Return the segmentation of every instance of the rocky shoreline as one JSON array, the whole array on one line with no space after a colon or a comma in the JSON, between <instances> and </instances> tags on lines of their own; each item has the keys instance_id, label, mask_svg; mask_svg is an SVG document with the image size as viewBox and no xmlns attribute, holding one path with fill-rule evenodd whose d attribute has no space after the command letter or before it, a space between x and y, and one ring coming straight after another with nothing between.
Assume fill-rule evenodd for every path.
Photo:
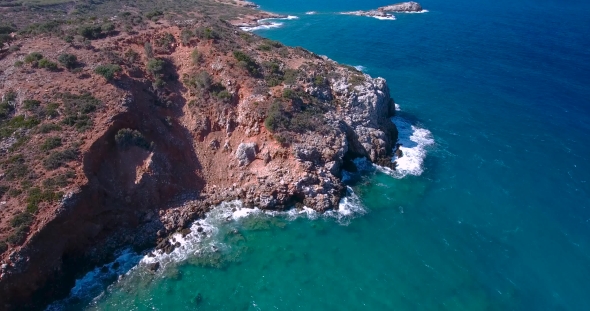
<instances>
[{"instance_id":1,"label":"rocky shoreline","mask_svg":"<svg viewBox=\"0 0 590 311\"><path fill-rule=\"evenodd\" d=\"M170 233L183 232L196 220L204 217L211 207L229 200L241 200L246 207L275 210L306 207L322 212L336 209L346 190L341 180L343 167L354 158L365 157L374 163L396 168L392 160L398 133L390 119L395 113L395 105L385 80L368 76L357 70L299 48L290 48L242 31L228 24L211 21L201 21L194 27L216 33L184 44L175 44L159 55L170 64L166 77L172 77L162 89L155 88L145 65L136 63L126 65L117 81L106 82L89 71L85 87L105 105L94 117L92 134L84 135L79 158L69 164L77 174L76 183L65 189L63 198L54 204L45 206L35 217L30 232L22 244L14 244L3 254L0 269L0 305L7 309L32 308L66 293L78 273L110 259L116 250L131 246L137 249L159 248L169 253L175 246L166 242ZM142 33L105 39L93 43L114 53L124 54L131 49L143 54L144 42L155 42L167 33L180 43L182 29L175 25L162 24ZM114 136L122 130L131 128L143 134L153 147L123 149L118 147ZM11 55L0 62L5 72L2 88L26 87L16 81L21 73L12 69L15 60ZM78 81L74 73L55 73L48 71L29 71L39 77L29 80ZM60 43L41 38L22 44L22 51L33 51L38 45L45 45L47 51L57 51ZM102 59L92 50L70 50L89 63ZM20 94L42 94L33 83L28 90L23 89ZM195 62L194 51L202 56ZM9 204L24 204L16 199Z\"/></svg>"}]
</instances>

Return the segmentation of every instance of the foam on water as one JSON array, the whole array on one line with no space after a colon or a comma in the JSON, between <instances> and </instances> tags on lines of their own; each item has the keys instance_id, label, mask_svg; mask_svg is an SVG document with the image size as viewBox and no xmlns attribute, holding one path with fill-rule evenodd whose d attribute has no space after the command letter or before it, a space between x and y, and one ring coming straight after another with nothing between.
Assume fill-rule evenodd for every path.
<instances>
[{"instance_id":1,"label":"foam on water","mask_svg":"<svg viewBox=\"0 0 590 311\"><path fill-rule=\"evenodd\" d=\"M243 26L239 28L243 30L244 31L251 32L260 30L264 30L282 27L283 23L277 22L270 22L272 23L262 24L258 26Z\"/></svg>"},{"instance_id":2,"label":"foam on water","mask_svg":"<svg viewBox=\"0 0 590 311\"><path fill-rule=\"evenodd\" d=\"M359 66L355 66L353 67L360 71L363 71L367 68L361 65L357 65Z\"/></svg>"},{"instance_id":3,"label":"foam on water","mask_svg":"<svg viewBox=\"0 0 590 311\"><path fill-rule=\"evenodd\" d=\"M283 22L276 22L276 20L290 20L299 19L299 17L298 16L288 15L287 17L279 18L271 18L261 19L256 22L260 25L256 26L244 26L238 27L241 29L245 31L250 32L261 30L265 30L269 29L278 28L283 26Z\"/></svg>"},{"instance_id":4,"label":"foam on water","mask_svg":"<svg viewBox=\"0 0 590 311\"><path fill-rule=\"evenodd\" d=\"M396 20L396 17L394 16L384 16L386 17L380 16L370 16L379 20Z\"/></svg>"},{"instance_id":5,"label":"foam on water","mask_svg":"<svg viewBox=\"0 0 590 311\"><path fill-rule=\"evenodd\" d=\"M407 120L399 116L392 117L392 121L396 126L399 133L398 142L402 145L398 148L402 151L403 156L399 158L395 158L396 165L396 170L392 170L388 168L377 166L379 170L396 178L402 178L408 175L420 176L423 172L423 162L427 152L426 148L429 146L434 144L434 140L430 131L412 124ZM400 109L396 104L396 110Z\"/></svg>"},{"instance_id":6,"label":"foam on water","mask_svg":"<svg viewBox=\"0 0 590 311\"><path fill-rule=\"evenodd\" d=\"M55 302L47 307L46 311L54 311L63 310L65 307L73 302L83 300L90 300L101 294L107 285L134 268L139 263L143 256L134 252L130 249L126 249L119 253L116 259L112 262L96 268L77 280L68 297L60 301Z\"/></svg>"},{"instance_id":7,"label":"foam on water","mask_svg":"<svg viewBox=\"0 0 590 311\"><path fill-rule=\"evenodd\" d=\"M309 11L304 14L309 15L314 15L318 13L315 11Z\"/></svg>"}]
</instances>

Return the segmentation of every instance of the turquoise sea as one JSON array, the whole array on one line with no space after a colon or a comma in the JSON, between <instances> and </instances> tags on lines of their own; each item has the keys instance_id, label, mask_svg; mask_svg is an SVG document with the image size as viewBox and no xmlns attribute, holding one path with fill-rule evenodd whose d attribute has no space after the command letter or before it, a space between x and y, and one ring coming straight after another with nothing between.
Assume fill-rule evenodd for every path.
<instances>
[{"instance_id":1,"label":"turquoise sea","mask_svg":"<svg viewBox=\"0 0 590 311\"><path fill-rule=\"evenodd\" d=\"M386 78L400 110L395 122L401 126L408 157L402 172L394 177L368 167L362 180L353 185L341 213L320 216L313 213L270 215L259 212L248 213L229 204L217 208L201 225L208 234L200 238L189 236L183 240L185 250L160 259L163 265L155 275L144 268L152 260L129 251L121 253L116 263L104 265L79 280L69 297L50 306L53 310L586 310L590 310L590 9L589 1L523 0L424 0L420 3L429 11L422 14L396 14L396 21L343 15L337 12L374 8L390 3L386 0L301 0L297 1L257 0L262 9L299 17L275 22L275 28L255 30L257 34L294 46L300 46L337 61L359 67L368 74Z\"/></svg>"}]
</instances>

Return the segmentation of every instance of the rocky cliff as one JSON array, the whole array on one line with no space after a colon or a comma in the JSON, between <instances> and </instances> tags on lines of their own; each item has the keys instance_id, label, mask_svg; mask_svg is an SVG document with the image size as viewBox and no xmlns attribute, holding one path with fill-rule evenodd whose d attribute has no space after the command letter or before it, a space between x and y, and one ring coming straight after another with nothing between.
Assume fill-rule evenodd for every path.
<instances>
[{"instance_id":1,"label":"rocky cliff","mask_svg":"<svg viewBox=\"0 0 590 311\"><path fill-rule=\"evenodd\" d=\"M21 39L19 50L4 53L0 63L0 93L7 108L2 120L2 152L7 160L2 162L0 178L2 201L0 238L5 240L0 275L0 305L5 309L39 308L46 301L65 294L78 273L110 258L115 250L129 245L144 249L154 246L176 230L181 230L221 201L239 199L249 206L265 209L284 209L305 206L321 211L337 208L344 189L341 179L342 169L351 158L362 157L392 166L391 155L398 134L389 118L396 112L386 82L301 49L294 49L240 30L224 22L200 19L153 23L133 34L115 33L78 44L51 37L30 37ZM75 55L76 63L69 68L62 55ZM43 50L41 58L33 54ZM56 66L43 67L54 61Z\"/></svg>"}]
</instances>

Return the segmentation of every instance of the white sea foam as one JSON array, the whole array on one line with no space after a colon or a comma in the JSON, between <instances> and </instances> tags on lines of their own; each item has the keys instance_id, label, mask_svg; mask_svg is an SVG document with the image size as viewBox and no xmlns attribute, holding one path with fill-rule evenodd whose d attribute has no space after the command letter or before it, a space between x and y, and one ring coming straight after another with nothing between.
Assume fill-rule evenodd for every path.
<instances>
[{"instance_id":1,"label":"white sea foam","mask_svg":"<svg viewBox=\"0 0 590 311\"><path fill-rule=\"evenodd\" d=\"M367 68L361 65L357 65L359 66L355 66L353 67L360 71L363 71Z\"/></svg>"},{"instance_id":2,"label":"white sea foam","mask_svg":"<svg viewBox=\"0 0 590 311\"><path fill-rule=\"evenodd\" d=\"M314 15L318 13L315 11L309 11L304 14L309 15Z\"/></svg>"},{"instance_id":3,"label":"white sea foam","mask_svg":"<svg viewBox=\"0 0 590 311\"><path fill-rule=\"evenodd\" d=\"M394 116L391 121L397 126L399 134L398 142L403 145L399 147L403 154L402 158L395 158L396 166L396 170L392 170L386 167L376 166L381 172L388 174L396 178L402 178L408 175L420 176L423 172L423 162L427 152L426 148L435 143L431 133L429 130L412 125L410 122L399 116ZM397 105L395 110L398 110Z\"/></svg>"},{"instance_id":4,"label":"white sea foam","mask_svg":"<svg viewBox=\"0 0 590 311\"><path fill-rule=\"evenodd\" d=\"M62 300L54 302L46 308L46 311L54 311L63 310L66 305L72 301L77 301L81 299L87 299L89 300L101 294L104 289L104 285L115 279L119 276L127 273L139 263L143 256L134 252L130 249L125 249L117 255L117 258L112 262L96 268L89 272L81 278L76 280L74 287L71 289L68 297Z\"/></svg>"},{"instance_id":5,"label":"white sea foam","mask_svg":"<svg viewBox=\"0 0 590 311\"><path fill-rule=\"evenodd\" d=\"M273 22L269 23L261 24L257 26L243 26L239 28L243 30L244 31L251 32L261 30L277 28L281 27L283 24L284 23L276 22Z\"/></svg>"},{"instance_id":6,"label":"white sea foam","mask_svg":"<svg viewBox=\"0 0 590 311\"><path fill-rule=\"evenodd\" d=\"M396 17L394 16L370 16L379 20L396 20Z\"/></svg>"},{"instance_id":7,"label":"white sea foam","mask_svg":"<svg viewBox=\"0 0 590 311\"><path fill-rule=\"evenodd\" d=\"M426 10L422 10L420 11L403 12L395 12L397 13L412 14L420 14L427 13L430 11Z\"/></svg>"},{"instance_id":8,"label":"white sea foam","mask_svg":"<svg viewBox=\"0 0 590 311\"><path fill-rule=\"evenodd\" d=\"M299 19L299 17L298 16L288 15L287 17L275 18L271 18L261 19L257 21L258 25L256 26L244 26L238 27L244 31L251 32L260 30L264 30L276 28L279 28L283 26L283 22L276 22L276 20L290 20Z\"/></svg>"}]
</instances>

